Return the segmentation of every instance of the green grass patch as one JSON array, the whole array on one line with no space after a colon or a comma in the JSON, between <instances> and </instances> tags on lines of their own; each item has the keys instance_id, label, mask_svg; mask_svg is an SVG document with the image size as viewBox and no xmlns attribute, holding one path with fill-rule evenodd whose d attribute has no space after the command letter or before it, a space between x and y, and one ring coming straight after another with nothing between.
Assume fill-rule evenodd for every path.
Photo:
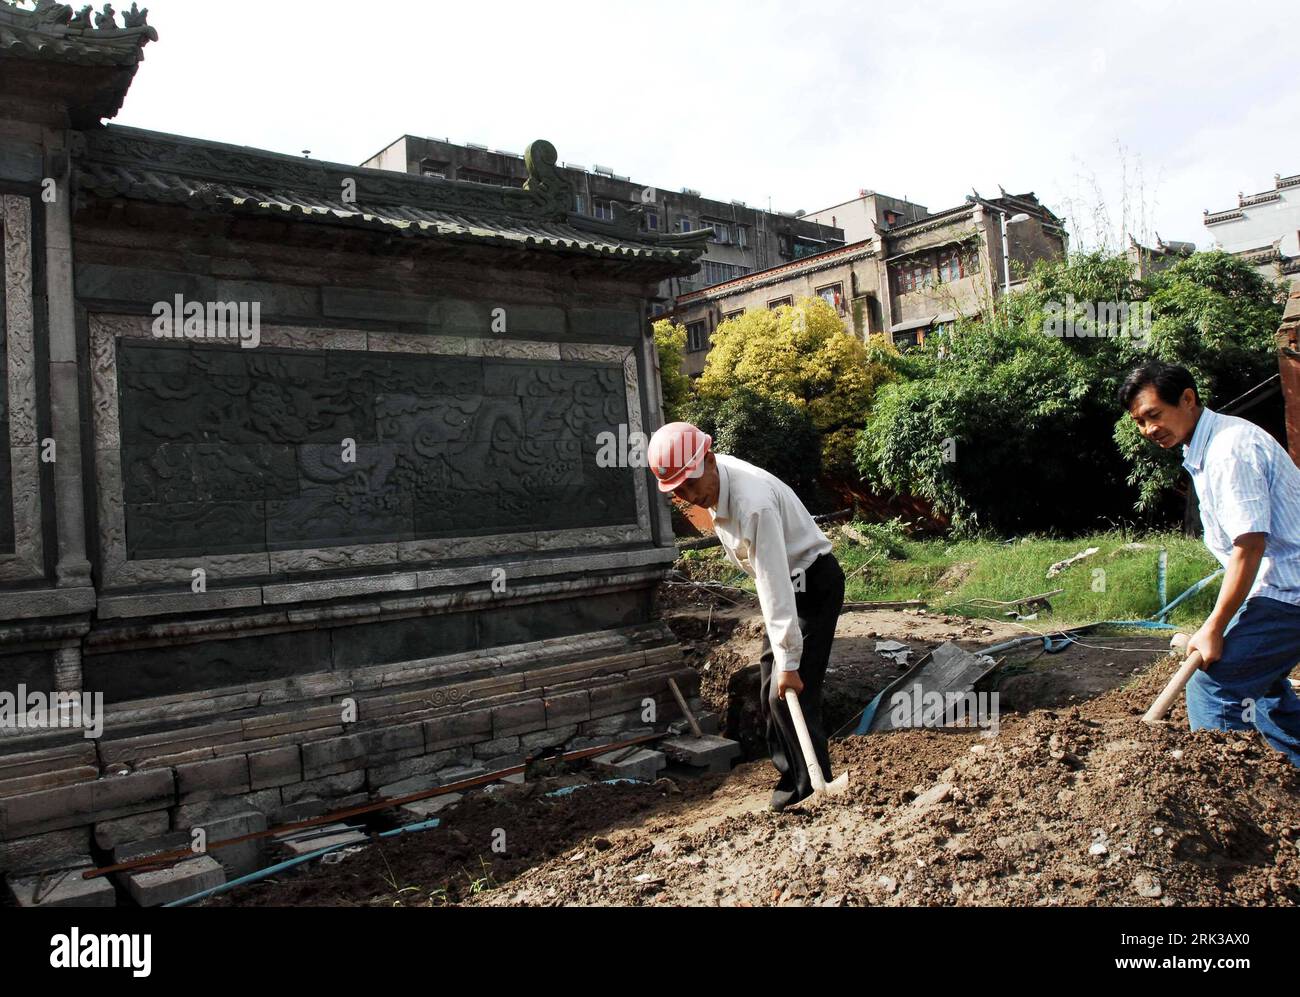
<instances>
[{"instance_id":1,"label":"green grass patch","mask_svg":"<svg viewBox=\"0 0 1300 997\"><path fill-rule=\"evenodd\" d=\"M909 539L887 523L865 530L857 524L869 541L866 546L837 539L834 550L849 580L846 590L847 601L877 601L926 600L933 610L976 617L1001 617L1004 610L972 607L965 600L980 598L1006 602L1060 588L1065 590L1052 598L1052 613L1041 615L1031 626L1069 627L1105 620L1145 619L1158 611L1157 562L1161 547L1168 552L1167 594L1172 599L1219 566L1200 541L1171 532L1135 536L1112 531L1069 540L1031 537L1009 542L994 540L947 541L940 539ZM752 582L728 563L717 548L694 554L691 575L752 589ZM1217 580L1174 610L1169 621L1181 627L1196 627L1211 610L1220 586ZM1048 579L1048 567L1092 546L1099 551Z\"/></svg>"}]
</instances>

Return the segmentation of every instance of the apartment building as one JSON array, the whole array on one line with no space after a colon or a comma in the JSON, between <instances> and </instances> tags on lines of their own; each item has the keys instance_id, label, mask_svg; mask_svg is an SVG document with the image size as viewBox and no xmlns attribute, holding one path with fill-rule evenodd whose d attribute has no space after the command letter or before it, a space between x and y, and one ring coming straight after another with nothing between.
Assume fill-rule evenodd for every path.
<instances>
[{"instance_id":1,"label":"apartment building","mask_svg":"<svg viewBox=\"0 0 1300 997\"><path fill-rule=\"evenodd\" d=\"M653 316L670 310L679 296L844 245L843 228L797 212L768 211L739 201L709 198L693 188L665 189L638 182L603 165L562 162L556 166L574 191L573 214L612 222L615 212L636 212L641 230L652 233L713 230L698 272L694 276L665 280L650 307ZM458 144L442 139L404 135L360 165L456 181L468 181L497 186L521 186L528 174L521 154L470 143Z\"/></svg>"},{"instance_id":2,"label":"apartment building","mask_svg":"<svg viewBox=\"0 0 1300 997\"><path fill-rule=\"evenodd\" d=\"M688 329L684 370L695 377L702 372L713 332L721 323L752 308L775 308L815 294L836 308L848 332L863 339L874 334L886 334L899 348L907 349L951 328L958 317L976 317L993 307L1003 294L1019 285L1037 260L1065 256L1069 243L1062 220L1039 202L1035 194L1003 195L996 198L968 197L962 205L906 221L901 209L885 228L884 200L878 202L881 219L868 238L680 296L671 317ZM862 232L851 224L845 231Z\"/></svg>"}]
</instances>

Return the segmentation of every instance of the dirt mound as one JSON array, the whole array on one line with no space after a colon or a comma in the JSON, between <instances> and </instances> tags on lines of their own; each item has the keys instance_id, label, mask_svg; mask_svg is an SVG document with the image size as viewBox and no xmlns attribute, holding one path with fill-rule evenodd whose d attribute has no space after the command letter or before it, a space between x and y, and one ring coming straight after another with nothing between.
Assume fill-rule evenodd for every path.
<instances>
[{"instance_id":1,"label":"dirt mound","mask_svg":"<svg viewBox=\"0 0 1300 997\"><path fill-rule=\"evenodd\" d=\"M757 662L763 627L753 605L736 606L687 588L677 593L668 619L701 675L702 694L755 759L720 777L663 779L652 785L589 785L564 797L544 795L562 784L600 778L587 769L554 780L473 793L443 814L442 828L379 842L332 865L235 891L212 904L425 906L442 904L535 905L683 904L1042 905L1300 905L1300 772L1252 733L1188 732L1181 704L1166 727L1146 727L1138 719L1172 672L1173 662L1155 649L1164 639L1094 637L1055 656L1033 649L1007 662L996 678L1004 691L1000 730L913 730L832 741L834 766L851 774L847 795L776 815L765 809L776 774L764 754L757 719ZM949 638L973 649L1024 629L920 613L851 612L842 617L826 688L828 726L851 721L858 709L900 672L897 664L874 652L876 638L901 639L919 655Z\"/></svg>"},{"instance_id":2,"label":"dirt mound","mask_svg":"<svg viewBox=\"0 0 1300 997\"><path fill-rule=\"evenodd\" d=\"M1147 728L1137 719L1173 669L1167 658L1134 683L1067 711L1038 711L1004 722L997 736L920 730L847 739L832 746L835 763L851 772L848 795L776 816L753 806L718 810L714 820L677 820L676 831L652 823L613 834L604 852L584 845L521 876L507 887L475 899L484 904L646 904L1101 905L1300 904L1300 772L1251 733L1187 732L1180 709L1169 728ZM760 798L772 775L765 763L753 763L732 776Z\"/></svg>"}]
</instances>

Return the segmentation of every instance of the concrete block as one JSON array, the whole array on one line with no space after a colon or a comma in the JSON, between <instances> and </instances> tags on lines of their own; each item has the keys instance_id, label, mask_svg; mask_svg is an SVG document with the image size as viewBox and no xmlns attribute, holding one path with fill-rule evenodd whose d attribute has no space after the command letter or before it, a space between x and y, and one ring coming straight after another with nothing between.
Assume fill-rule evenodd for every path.
<instances>
[{"instance_id":1,"label":"concrete block","mask_svg":"<svg viewBox=\"0 0 1300 997\"><path fill-rule=\"evenodd\" d=\"M95 823L93 834L95 842L99 848L109 851L125 843L157 837L167 832L170 827L170 816L168 810L161 810Z\"/></svg>"},{"instance_id":2,"label":"concrete block","mask_svg":"<svg viewBox=\"0 0 1300 997\"><path fill-rule=\"evenodd\" d=\"M733 760L741 756L741 747L738 742L714 735L706 735L702 737L684 736L666 739L660 742L660 748L673 761L696 768L702 768L709 772L729 773Z\"/></svg>"},{"instance_id":3,"label":"concrete block","mask_svg":"<svg viewBox=\"0 0 1300 997\"><path fill-rule=\"evenodd\" d=\"M292 744L252 753L248 755L250 785L252 790L256 790L299 782L303 779L300 746Z\"/></svg>"},{"instance_id":4,"label":"concrete block","mask_svg":"<svg viewBox=\"0 0 1300 997\"><path fill-rule=\"evenodd\" d=\"M218 819L205 826L209 847L208 854L222 866L228 879L234 879L266 867L267 839L258 839L220 848L210 848L213 843L267 830L266 814L256 811L247 811L229 817Z\"/></svg>"},{"instance_id":5,"label":"concrete block","mask_svg":"<svg viewBox=\"0 0 1300 997\"><path fill-rule=\"evenodd\" d=\"M341 737L302 744L303 776L309 780L364 768L366 749L363 740L358 735L348 735Z\"/></svg>"},{"instance_id":6,"label":"concrete block","mask_svg":"<svg viewBox=\"0 0 1300 997\"><path fill-rule=\"evenodd\" d=\"M472 750L468 747L460 747L377 765L367 769L366 774L368 786L375 787L410 778L431 773L454 764L466 764L472 761Z\"/></svg>"},{"instance_id":7,"label":"concrete block","mask_svg":"<svg viewBox=\"0 0 1300 997\"><path fill-rule=\"evenodd\" d=\"M280 788L275 788L227 798L178 806L172 812L172 827L182 829L204 825L214 820L252 810L271 813L280 808L283 803Z\"/></svg>"},{"instance_id":8,"label":"concrete block","mask_svg":"<svg viewBox=\"0 0 1300 997\"><path fill-rule=\"evenodd\" d=\"M116 818L142 812L158 810L173 803L175 799L175 779L171 769L158 769L107 777L90 784L93 811L97 821Z\"/></svg>"},{"instance_id":9,"label":"concrete block","mask_svg":"<svg viewBox=\"0 0 1300 997\"><path fill-rule=\"evenodd\" d=\"M116 847L111 851L112 863L115 864L133 861L150 855L190 848L193 840L189 831L176 831L148 839L127 842Z\"/></svg>"},{"instance_id":10,"label":"concrete block","mask_svg":"<svg viewBox=\"0 0 1300 997\"><path fill-rule=\"evenodd\" d=\"M0 871L6 871L11 874L56 867L63 861L73 857L86 855L89 851L91 838L89 826L71 828L0 842Z\"/></svg>"},{"instance_id":11,"label":"concrete block","mask_svg":"<svg viewBox=\"0 0 1300 997\"><path fill-rule=\"evenodd\" d=\"M226 875L220 864L210 856L204 855L178 863L170 868L118 874L119 882L142 908L158 906L222 884L226 881Z\"/></svg>"},{"instance_id":12,"label":"concrete block","mask_svg":"<svg viewBox=\"0 0 1300 997\"><path fill-rule=\"evenodd\" d=\"M577 734L577 723L524 735L519 738L520 746L525 752L530 754L540 749L554 747L562 745Z\"/></svg>"},{"instance_id":13,"label":"concrete block","mask_svg":"<svg viewBox=\"0 0 1300 997\"><path fill-rule=\"evenodd\" d=\"M590 719L590 694L585 690L549 696L544 699L547 727L558 727L581 722Z\"/></svg>"},{"instance_id":14,"label":"concrete block","mask_svg":"<svg viewBox=\"0 0 1300 997\"><path fill-rule=\"evenodd\" d=\"M636 710L593 719L578 725L580 735L597 737L624 733L633 728L643 727L640 711Z\"/></svg>"},{"instance_id":15,"label":"concrete block","mask_svg":"<svg viewBox=\"0 0 1300 997\"><path fill-rule=\"evenodd\" d=\"M637 749L626 757L616 761L627 749L619 749L604 755L595 756L592 761L594 766L605 778L633 778L651 783L667 765L667 758L663 752L646 749Z\"/></svg>"},{"instance_id":16,"label":"concrete block","mask_svg":"<svg viewBox=\"0 0 1300 997\"><path fill-rule=\"evenodd\" d=\"M479 743L473 746L473 754L474 758L493 759L506 755L519 752L521 742L517 734Z\"/></svg>"},{"instance_id":17,"label":"concrete block","mask_svg":"<svg viewBox=\"0 0 1300 997\"><path fill-rule=\"evenodd\" d=\"M7 876L7 884L11 898L18 907L67 908L90 907L113 907L116 903L116 893L108 879L103 877L87 880L82 877L82 872L93 864L87 855L65 868L26 876Z\"/></svg>"},{"instance_id":18,"label":"concrete block","mask_svg":"<svg viewBox=\"0 0 1300 997\"><path fill-rule=\"evenodd\" d=\"M426 750L433 751L446 749L490 739L492 735L492 710L484 709L430 719L424 722Z\"/></svg>"},{"instance_id":19,"label":"concrete block","mask_svg":"<svg viewBox=\"0 0 1300 997\"><path fill-rule=\"evenodd\" d=\"M540 698L497 707L492 710L493 724L493 737L498 739L506 736L532 732L545 728L546 724L545 708L542 700Z\"/></svg>"},{"instance_id":20,"label":"concrete block","mask_svg":"<svg viewBox=\"0 0 1300 997\"><path fill-rule=\"evenodd\" d=\"M276 838L278 845L292 857L301 856L320 849L341 845L360 844L368 841L367 836L362 832L349 828L346 824L338 823L292 832L293 836Z\"/></svg>"},{"instance_id":21,"label":"concrete block","mask_svg":"<svg viewBox=\"0 0 1300 997\"><path fill-rule=\"evenodd\" d=\"M362 769L280 787L280 792L285 803L292 803L305 798L316 797L330 799L360 792L364 789L367 774Z\"/></svg>"},{"instance_id":22,"label":"concrete block","mask_svg":"<svg viewBox=\"0 0 1300 997\"><path fill-rule=\"evenodd\" d=\"M440 785L437 775L431 772L414 776L378 787L375 792L380 799L391 799L420 792Z\"/></svg>"},{"instance_id":23,"label":"concrete block","mask_svg":"<svg viewBox=\"0 0 1300 997\"><path fill-rule=\"evenodd\" d=\"M463 793L449 793L442 796L428 798L403 805L400 809L400 813L405 817L414 820L426 820L453 806L463 799Z\"/></svg>"},{"instance_id":24,"label":"concrete block","mask_svg":"<svg viewBox=\"0 0 1300 997\"><path fill-rule=\"evenodd\" d=\"M720 728L718 716L711 712L696 711L692 706L692 710L701 729L702 733L709 735L715 735L719 733ZM668 728L670 732L680 735L686 735L691 733L689 722L684 717L669 724Z\"/></svg>"},{"instance_id":25,"label":"concrete block","mask_svg":"<svg viewBox=\"0 0 1300 997\"><path fill-rule=\"evenodd\" d=\"M367 752L373 756L392 755L394 760L415 755L422 754L425 750L424 725L418 722L403 725L383 727L358 734Z\"/></svg>"},{"instance_id":26,"label":"concrete block","mask_svg":"<svg viewBox=\"0 0 1300 997\"><path fill-rule=\"evenodd\" d=\"M444 786L485 775L490 770L480 761L472 764L451 766L440 769L436 772L440 785Z\"/></svg>"},{"instance_id":27,"label":"concrete block","mask_svg":"<svg viewBox=\"0 0 1300 997\"><path fill-rule=\"evenodd\" d=\"M226 757L175 766L179 802L186 803L198 802L251 791L248 759L246 755L239 754Z\"/></svg>"}]
</instances>

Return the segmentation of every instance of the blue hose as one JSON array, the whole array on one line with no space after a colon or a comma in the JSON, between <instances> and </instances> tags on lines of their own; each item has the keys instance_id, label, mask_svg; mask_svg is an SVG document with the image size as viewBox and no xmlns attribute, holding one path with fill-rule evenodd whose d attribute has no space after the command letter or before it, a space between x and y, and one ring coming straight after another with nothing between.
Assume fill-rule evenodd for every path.
<instances>
[{"instance_id":1,"label":"blue hose","mask_svg":"<svg viewBox=\"0 0 1300 997\"><path fill-rule=\"evenodd\" d=\"M334 845L321 848L191 895L184 898L161 905L165 907L182 907L228 891L236 887L256 882L339 849L351 846L360 842L343 842ZM441 823L439 817L425 821L409 824L396 829L380 832L376 837L385 838L407 833L435 828ZM560 797L591 785L637 783L642 781L624 777L605 780L599 783L582 784L565 787L543 794L549 797Z\"/></svg>"},{"instance_id":2,"label":"blue hose","mask_svg":"<svg viewBox=\"0 0 1300 997\"><path fill-rule=\"evenodd\" d=\"M238 886L256 882L326 854L359 843L354 841L347 841L318 849L194 894L178 900L161 905L165 907L183 907L204 899L226 892ZM425 821L409 824L399 828L378 833L377 837L383 838L435 828L440 824L440 818L433 818Z\"/></svg>"},{"instance_id":3,"label":"blue hose","mask_svg":"<svg viewBox=\"0 0 1300 997\"><path fill-rule=\"evenodd\" d=\"M1016 647L1041 641L1046 653L1057 653L1076 641L1076 634L1101 626L1112 626L1153 630L1176 630L1175 626L1164 621L1172 609L1191 596L1199 592L1224 572L1221 568L1194 584L1146 620L1108 620L1086 625L1054 634L1037 634L1013 639L994 645L979 652L984 655L990 655ZM884 693L883 688L864 709L854 735L864 735L868 733ZM1158 594L1162 603L1166 596L1166 571L1167 559L1163 550L1158 566Z\"/></svg>"}]
</instances>

